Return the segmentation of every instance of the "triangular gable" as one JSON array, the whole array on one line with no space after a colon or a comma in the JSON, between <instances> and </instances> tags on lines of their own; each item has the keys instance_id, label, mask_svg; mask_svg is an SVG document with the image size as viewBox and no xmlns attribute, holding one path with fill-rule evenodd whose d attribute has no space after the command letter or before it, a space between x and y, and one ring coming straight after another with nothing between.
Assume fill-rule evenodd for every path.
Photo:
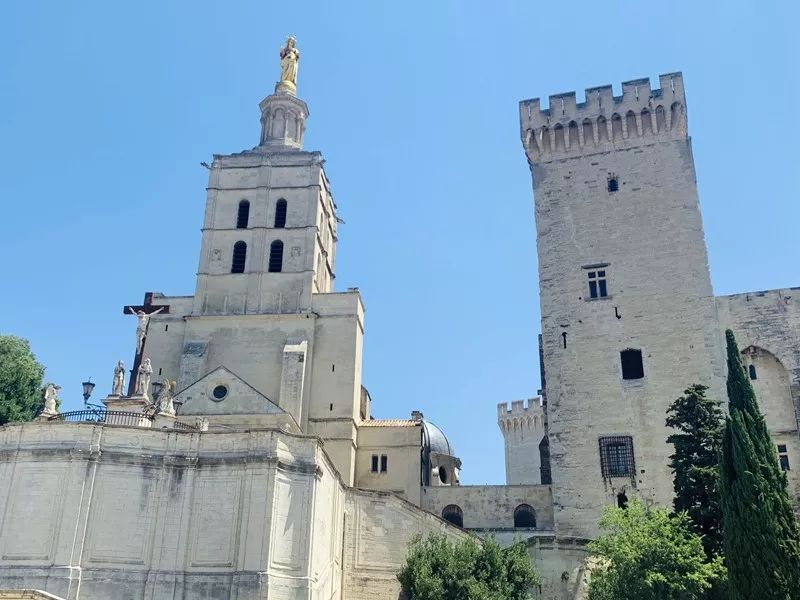
<instances>
[{"instance_id":1,"label":"triangular gable","mask_svg":"<svg viewBox=\"0 0 800 600\"><path fill-rule=\"evenodd\" d=\"M181 417L192 415L241 415L276 414L284 412L281 408L226 367L220 366L185 388L175 395L174 401L181 404L179 413Z\"/></svg>"}]
</instances>

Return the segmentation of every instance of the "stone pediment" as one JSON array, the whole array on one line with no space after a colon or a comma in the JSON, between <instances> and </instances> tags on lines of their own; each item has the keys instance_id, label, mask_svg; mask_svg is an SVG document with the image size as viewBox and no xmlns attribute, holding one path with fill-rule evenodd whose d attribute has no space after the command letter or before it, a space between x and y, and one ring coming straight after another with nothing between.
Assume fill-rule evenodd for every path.
<instances>
[{"instance_id":1,"label":"stone pediment","mask_svg":"<svg viewBox=\"0 0 800 600\"><path fill-rule=\"evenodd\" d=\"M179 392L174 396L174 401L181 404L180 413L181 417L192 415L260 415L285 413L281 408L226 367L220 366L202 377Z\"/></svg>"}]
</instances>

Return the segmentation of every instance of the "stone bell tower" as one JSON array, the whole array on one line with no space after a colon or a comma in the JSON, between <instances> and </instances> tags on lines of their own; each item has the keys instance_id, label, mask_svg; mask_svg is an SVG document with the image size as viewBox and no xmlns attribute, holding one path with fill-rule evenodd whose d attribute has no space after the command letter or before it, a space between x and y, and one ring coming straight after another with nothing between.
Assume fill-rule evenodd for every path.
<instances>
[{"instance_id":1,"label":"stone bell tower","mask_svg":"<svg viewBox=\"0 0 800 600\"><path fill-rule=\"evenodd\" d=\"M666 442L665 410L692 383L706 384L717 398L724 397L722 348L699 207L682 75L675 73L660 76L660 87L652 90L648 78L622 83L622 96L614 96L610 85L586 90L585 102L577 103L575 92L549 96L549 108L541 108L539 98L520 102L521 137L533 178L539 267L543 367L547 374L546 386L548 433L557 531L566 535L594 536L603 504L620 503L635 495L667 506L672 501L672 477L667 465L672 449Z\"/></svg>"},{"instance_id":2,"label":"stone bell tower","mask_svg":"<svg viewBox=\"0 0 800 600\"><path fill-rule=\"evenodd\" d=\"M260 102L261 132L257 147L230 155L215 155L210 165L195 294L190 297L170 297L154 293L153 300L168 309L151 316L144 353L152 362L155 376L177 380L176 400L183 402L179 415L208 417L211 427L283 427L324 438L327 451L346 482L353 483L356 422L361 420L361 352L363 336L363 306L357 289L334 294L335 258L339 219L321 153L302 149L308 105L296 96L297 65L300 54L291 37L281 52L281 75L273 93Z\"/></svg>"}]
</instances>

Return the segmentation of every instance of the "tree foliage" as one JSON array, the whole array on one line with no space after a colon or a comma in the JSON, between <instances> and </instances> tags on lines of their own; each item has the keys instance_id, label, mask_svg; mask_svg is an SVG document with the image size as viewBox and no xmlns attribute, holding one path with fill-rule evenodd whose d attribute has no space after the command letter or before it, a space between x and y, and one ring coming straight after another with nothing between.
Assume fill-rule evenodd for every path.
<instances>
[{"instance_id":1,"label":"tree foliage","mask_svg":"<svg viewBox=\"0 0 800 600\"><path fill-rule=\"evenodd\" d=\"M0 336L0 426L10 422L28 421L34 418L43 405L42 398L42 382L44 374L44 368L36 359L27 340L13 336Z\"/></svg>"},{"instance_id":2,"label":"tree foliage","mask_svg":"<svg viewBox=\"0 0 800 600\"><path fill-rule=\"evenodd\" d=\"M724 426L724 417L719 400L706 397L707 386L696 384L686 389L683 396L676 399L667 411L666 425L678 431L667 438L667 442L673 444L675 451L670 457L670 466L674 475L674 509L676 513L685 512L689 515L691 529L701 537L708 559L722 553L722 514L719 499L719 476L718 461Z\"/></svg>"},{"instance_id":3,"label":"tree foliage","mask_svg":"<svg viewBox=\"0 0 800 600\"><path fill-rule=\"evenodd\" d=\"M502 548L490 537L480 543L471 537L453 544L442 534L433 534L426 538L415 536L410 545L406 563L397 576L405 596L411 600L526 600L530 598L531 588L540 581L530 561L524 543L518 542L507 548Z\"/></svg>"},{"instance_id":4,"label":"tree foliage","mask_svg":"<svg viewBox=\"0 0 800 600\"><path fill-rule=\"evenodd\" d=\"M588 547L598 559L598 565L592 573L588 600L612 600L627 599L648 600L693 600L703 598L716 582L724 578L725 570L719 557L707 560L700 537L692 529L689 517L684 512L673 516L665 508L648 508L639 499L632 499L625 509L607 506L599 524L604 533Z\"/></svg>"},{"instance_id":5,"label":"tree foliage","mask_svg":"<svg viewBox=\"0 0 800 600\"><path fill-rule=\"evenodd\" d=\"M743 367L734 334L726 330L727 345L729 416L726 420L720 466L720 489L723 518L723 536L726 561L730 574L730 599L735 600L783 600L800 598L800 536L787 491L786 478L779 466L775 450L753 389Z\"/></svg>"}]
</instances>

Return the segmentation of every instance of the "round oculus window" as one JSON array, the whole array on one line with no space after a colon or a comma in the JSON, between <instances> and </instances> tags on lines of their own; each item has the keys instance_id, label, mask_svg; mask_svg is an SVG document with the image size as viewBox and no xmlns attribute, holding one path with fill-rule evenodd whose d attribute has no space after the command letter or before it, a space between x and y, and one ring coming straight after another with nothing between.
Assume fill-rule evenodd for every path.
<instances>
[{"instance_id":1,"label":"round oculus window","mask_svg":"<svg viewBox=\"0 0 800 600\"><path fill-rule=\"evenodd\" d=\"M213 399L216 401L221 401L227 396L228 392L228 388L224 385L217 385L212 392Z\"/></svg>"}]
</instances>

